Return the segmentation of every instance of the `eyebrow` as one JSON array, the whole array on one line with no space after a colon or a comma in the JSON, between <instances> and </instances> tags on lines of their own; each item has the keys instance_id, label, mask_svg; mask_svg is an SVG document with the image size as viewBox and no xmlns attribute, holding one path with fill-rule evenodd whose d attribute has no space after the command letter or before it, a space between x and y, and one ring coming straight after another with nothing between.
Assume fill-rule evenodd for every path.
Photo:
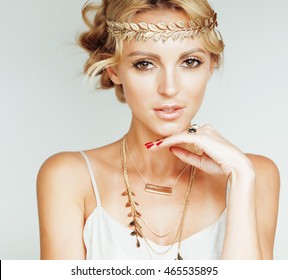
<instances>
[{"instance_id":1,"label":"eyebrow","mask_svg":"<svg viewBox=\"0 0 288 280\"><path fill-rule=\"evenodd\" d=\"M128 54L127 57L140 56L147 56L152 57L156 59L160 59L160 56L153 53L146 52L140 51L135 51ZM180 55L180 58L182 58L190 54L192 54L196 52L201 52L205 54L207 53L202 49L200 48L195 48L190 50L189 50L185 52Z\"/></svg>"}]
</instances>

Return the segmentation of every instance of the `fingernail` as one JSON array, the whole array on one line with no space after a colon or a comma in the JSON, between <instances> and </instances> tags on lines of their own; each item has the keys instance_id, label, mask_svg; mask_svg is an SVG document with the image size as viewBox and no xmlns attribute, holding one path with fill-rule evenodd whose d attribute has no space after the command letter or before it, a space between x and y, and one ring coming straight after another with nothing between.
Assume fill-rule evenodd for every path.
<instances>
[{"instance_id":1,"label":"fingernail","mask_svg":"<svg viewBox=\"0 0 288 280\"><path fill-rule=\"evenodd\" d=\"M172 152L172 147L169 147L170 152Z\"/></svg>"},{"instance_id":2,"label":"fingernail","mask_svg":"<svg viewBox=\"0 0 288 280\"><path fill-rule=\"evenodd\" d=\"M144 144L146 146L152 144L154 142L148 142Z\"/></svg>"},{"instance_id":3,"label":"fingernail","mask_svg":"<svg viewBox=\"0 0 288 280\"><path fill-rule=\"evenodd\" d=\"M146 148L149 149L155 145L153 144L150 144L146 145Z\"/></svg>"},{"instance_id":4,"label":"fingernail","mask_svg":"<svg viewBox=\"0 0 288 280\"><path fill-rule=\"evenodd\" d=\"M158 146L160 146L163 142L164 141L160 141L155 144Z\"/></svg>"}]
</instances>

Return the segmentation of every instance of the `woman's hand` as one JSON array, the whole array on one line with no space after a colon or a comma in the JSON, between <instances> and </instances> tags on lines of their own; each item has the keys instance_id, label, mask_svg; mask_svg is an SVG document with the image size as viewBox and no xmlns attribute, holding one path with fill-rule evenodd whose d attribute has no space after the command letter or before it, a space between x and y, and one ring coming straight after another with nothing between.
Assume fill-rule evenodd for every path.
<instances>
[{"instance_id":1,"label":"woman's hand","mask_svg":"<svg viewBox=\"0 0 288 280\"><path fill-rule=\"evenodd\" d=\"M253 170L252 162L236 147L224 138L210 125L205 125L198 128L196 133L189 133L187 130L179 134L176 134L155 142L147 143L146 146L148 149L156 151L165 148L169 148L178 158L187 163L195 166L203 171L212 175L229 177L233 173L246 175L247 170ZM194 145L194 151L191 151L191 147L189 150L189 144ZM195 153L195 150L201 151L202 155Z\"/></svg>"},{"instance_id":2,"label":"woman's hand","mask_svg":"<svg viewBox=\"0 0 288 280\"><path fill-rule=\"evenodd\" d=\"M164 148L168 148L179 158L185 162L195 166L203 171L212 175L229 177L230 183L229 202L227 206L228 211L224 244L221 259L271 259L273 256L273 245L276 227L278 203L279 191L279 173L275 164L265 157L250 154L249 158L236 147L224 138L210 125L205 125L197 129L196 133L188 133L188 130L183 132L158 141L146 144L146 148L156 151ZM195 153L195 148L200 150L204 154L200 155Z\"/></svg>"}]
</instances>

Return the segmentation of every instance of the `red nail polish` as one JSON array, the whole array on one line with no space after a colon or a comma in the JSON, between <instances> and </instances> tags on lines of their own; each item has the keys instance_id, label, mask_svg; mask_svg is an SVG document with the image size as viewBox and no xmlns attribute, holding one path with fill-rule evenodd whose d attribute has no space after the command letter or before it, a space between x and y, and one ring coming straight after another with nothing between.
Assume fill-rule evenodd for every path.
<instances>
[{"instance_id":1,"label":"red nail polish","mask_svg":"<svg viewBox=\"0 0 288 280\"><path fill-rule=\"evenodd\" d=\"M148 142L144 144L146 146L152 144L154 142Z\"/></svg>"},{"instance_id":2,"label":"red nail polish","mask_svg":"<svg viewBox=\"0 0 288 280\"><path fill-rule=\"evenodd\" d=\"M153 144L150 144L146 145L146 148L149 149L155 145Z\"/></svg>"},{"instance_id":3,"label":"red nail polish","mask_svg":"<svg viewBox=\"0 0 288 280\"><path fill-rule=\"evenodd\" d=\"M164 141L160 141L155 144L158 146L160 146L163 142Z\"/></svg>"}]
</instances>

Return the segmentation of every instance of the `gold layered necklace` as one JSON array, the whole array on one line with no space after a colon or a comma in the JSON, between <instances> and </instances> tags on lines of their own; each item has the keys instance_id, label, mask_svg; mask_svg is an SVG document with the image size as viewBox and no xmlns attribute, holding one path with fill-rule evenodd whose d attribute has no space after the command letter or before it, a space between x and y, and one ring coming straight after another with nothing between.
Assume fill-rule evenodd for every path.
<instances>
[{"instance_id":1,"label":"gold layered necklace","mask_svg":"<svg viewBox=\"0 0 288 280\"><path fill-rule=\"evenodd\" d=\"M168 195L171 196L172 194L172 192L178 181L183 174L186 170L188 166L188 164L186 164L177 177L172 186L160 186L155 184L149 183L147 183L143 175L137 167L133 160L129 151L128 145L126 139L125 141L125 147L130 160L133 166L141 177L143 182L145 186L145 191L147 192L164 195Z\"/></svg>"},{"instance_id":2,"label":"gold layered necklace","mask_svg":"<svg viewBox=\"0 0 288 280\"><path fill-rule=\"evenodd\" d=\"M143 238L146 243L151 250L158 255L162 255L170 251L177 241L178 238L178 250L177 255L175 259L177 260L181 260L183 259L180 254L181 242L182 233L184 224L184 220L191 191L193 184L195 180L196 168L193 166L191 167L189 183L187 189L184 202L181 213L182 213L179 225L173 242L169 248L163 252L157 252L151 245L145 236L143 235L142 228L139 222L140 220L144 221L138 209L139 204L134 200L135 195L132 190L129 177L127 168L126 145L126 140L124 136L121 145L121 161L123 169L123 173L126 186L126 191L122 193L122 196L127 196L128 200L125 207L130 208L130 212L127 216L132 218L132 220L129 225L129 226L133 228L131 235L136 237L136 247L139 248L140 246L139 238ZM158 237L163 237L168 234L161 236Z\"/></svg>"},{"instance_id":3,"label":"gold layered necklace","mask_svg":"<svg viewBox=\"0 0 288 280\"><path fill-rule=\"evenodd\" d=\"M143 182L145 186L145 191L148 192L159 194L170 195L172 195L172 192L180 178L186 170L188 166L188 164L186 164L180 173L171 187L162 186L162 187L152 184L147 184L145 178L137 167L130 153L128 146L127 140L125 138L125 148L127 151L128 156L133 166L141 177ZM164 233L159 233L154 231L145 221L141 215L140 219L141 221L144 226L154 235L161 238L168 236L175 228L179 223L183 212L183 210L184 204L180 209L180 210L175 223L171 226L169 230L168 230ZM147 186L154 186L154 188L152 189L147 189ZM162 192L163 189L167 190L170 189L169 193L166 191Z\"/></svg>"}]
</instances>

